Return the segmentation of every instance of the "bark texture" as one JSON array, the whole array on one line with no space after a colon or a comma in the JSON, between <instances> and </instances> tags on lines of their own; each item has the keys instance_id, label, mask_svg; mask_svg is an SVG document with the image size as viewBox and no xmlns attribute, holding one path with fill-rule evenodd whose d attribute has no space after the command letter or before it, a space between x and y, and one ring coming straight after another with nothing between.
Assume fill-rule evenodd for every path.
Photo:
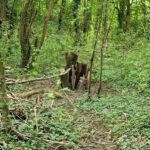
<instances>
[{"instance_id":1,"label":"bark texture","mask_svg":"<svg viewBox=\"0 0 150 150\"><path fill-rule=\"evenodd\" d=\"M0 123L1 128L7 129L9 125L8 110L8 99L6 93L5 77L4 70L3 62L1 56L0 57L0 105L1 121L1 125Z\"/></svg>"},{"instance_id":2,"label":"bark texture","mask_svg":"<svg viewBox=\"0 0 150 150\"><path fill-rule=\"evenodd\" d=\"M36 17L36 12L33 8L33 0L27 0L24 7L21 17L20 26L20 31L19 35L20 35L21 52L22 56L21 63L21 67L23 68L27 67L28 64L30 59L31 53L30 36L32 31L31 30L32 25L34 21L35 15Z\"/></svg>"}]
</instances>

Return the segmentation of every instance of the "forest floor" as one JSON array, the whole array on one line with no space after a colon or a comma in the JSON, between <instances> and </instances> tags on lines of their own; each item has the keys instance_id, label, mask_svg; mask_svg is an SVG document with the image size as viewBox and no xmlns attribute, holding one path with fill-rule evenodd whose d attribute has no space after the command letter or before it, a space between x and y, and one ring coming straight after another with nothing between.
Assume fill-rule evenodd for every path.
<instances>
[{"instance_id":1,"label":"forest floor","mask_svg":"<svg viewBox=\"0 0 150 150\"><path fill-rule=\"evenodd\" d=\"M62 89L59 85L56 85L57 81L55 80L44 80L40 81L29 82L18 84L13 84L8 86L8 96L10 99L10 105L9 105L12 130L7 134L0 133L0 148L5 150L135 150L150 150L150 142L149 138L150 132L150 127L149 116L150 112L149 105L150 107L149 95L138 94L136 90L120 87L112 83L103 83L103 89L101 93L101 98L97 98L96 94L98 87L98 83L92 83L92 87L91 91L92 99L90 100L87 99L87 91L84 90L80 91L72 91L66 88Z\"/></svg>"},{"instance_id":2,"label":"forest floor","mask_svg":"<svg viewBox=\"0 0 150 150\"><path fill-rule=\"evenodd\" d=\"M10 109L12 110L10 115L13 120L12 122L17 126L17 130L24 136L28 138L28 140L25 140L21 137L15 133L11 133L10 136L4 136L0 141L5 141L8 149L20 150L25 149L29 150L32 149L36 149L43 150L41 149L60 150L70 149L85 150L116 150L116 143L114 142L111 130L108 130L103 119L101 117L97 117L89 111L81 108L76 105L76 101L79 99L86 99L87 95L87 91L75 91L63 90L58 87L54 86L51 81L36 81L38 82L28 83L10 86L9 89L11 91L8 95L12 100L10 105ZM114 91L109 92L105 89L109 89L108 85L105 85L103 94L108 95L114 95L118 94ZM96 84L92 89L93 96L94 96L94 92L97 88Z\"/></svg>"}]
</instances>

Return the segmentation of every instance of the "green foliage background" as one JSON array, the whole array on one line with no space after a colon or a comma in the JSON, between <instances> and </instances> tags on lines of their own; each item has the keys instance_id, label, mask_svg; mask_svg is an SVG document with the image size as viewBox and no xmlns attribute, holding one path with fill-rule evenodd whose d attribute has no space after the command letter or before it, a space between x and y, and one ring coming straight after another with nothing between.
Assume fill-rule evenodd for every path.
<instances>
[{"instance_id":1,"label":"green foliage background","mask_svg":"<svg viewBox=\"0 0 150 150\"><path fill-rule=\"evenodd\" d=\"M149 118L150 110L150 59L150 6L149 1L145 1L146 7L146 24L144 19L143 12L140 1L135 1L132 6L131 23L130 31L124 32L118 28L117 16L117 12L114 8L112 3L110 3L109 10L109 18L111 18L111 28L108 40L107 45L104 51L104 61L103 82L111 85L111 89L107 90L118 91L118 95L102 97L100 99L96 98L89 103L82 98L75 104L84 109L89 110L98 117L102 117L105 121L109 129L111 129L118 145L124 150L128 148L138 150L148 150L148 145L150 145L150 116ZM3 36L0 41L0 47L5 65L6 73L6 77L10 77L18 79L27 78L33 78L37 77L50 76L59 72L59 69L65 67L64 53L70 51L79 51L79 61L89 64L90 59L93 49L93 45L95 37L94 25L95 25L97 10L100 4L100 0L91 0L88 7L91 11L90 29L86 35L86 43L84 40L84 36L82 32L83 10L84 12L83 1L80 5L78 14L80 30L79 28L80 37L79 42L75 44L74 20L72 13L72 0L67 1L63 18L63 22L61 31L58 31L58 14L60 10L61 3L59 1L55 7L51 18L48 23L48 29L44 43L33 65L34 67L32 70L28 71L19 67L21 59L21 49L19 41L18 32L20 17L23 7L23 1L21 0L16 5L17 16L14 30L10 39L6 38L9 33L8 21L4 23L3 29ZM70 120L69 114L60 108L42 113L40 117L42 123L40 127L46 128L52 131L50 135L43 135L45 136L49 136L50 139L60 141L63 139L67 140L71 143L75 144L79 135L79 131L77 131L74 125ZM38 14L32 28L32 34L30 38L32 49L33 55L38 49L34 48L34 42L36 37L40 35L43 21L43 16L45 16L47 12L48 0L41 0L39 4L35 2L35 6L38 10ZM99 78L100 62L100 51L102 32L101 32L99 37L93 71L93 82L98 82ZM20 142L16 142L15 137L10 137L10 139L14 138L9 146L14 149L17 147L14 142L23 146L30 145L30 142L34 148L39 144L36 138L28 143ZM29 130L35 134L33 130L33 123L31 118L31 127L24 124L19 123L19 130L25 132ZM48 116L52 114L53 118L49 122ZM12 0L8 2L11 7L13 2ZM3 140L9 138L4 134ZM44 149L44 145L41 145L41 149ZM11 52L7 51L11 48ZM46 118L43 122L42 118ZM43 133L45 129L41 129ZM140 141L137 145L138 139ZM28 105L27 110L30 108Z\"/></svg>"}]
</instances>

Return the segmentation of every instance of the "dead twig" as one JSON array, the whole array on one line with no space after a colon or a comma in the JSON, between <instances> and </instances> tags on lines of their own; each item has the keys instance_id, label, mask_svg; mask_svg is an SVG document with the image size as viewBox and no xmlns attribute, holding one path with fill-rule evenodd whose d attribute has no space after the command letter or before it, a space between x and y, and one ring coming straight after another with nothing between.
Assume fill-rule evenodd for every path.
<instances>
[{"instance_id":1,"label":"dead twig","mask_svg":"<svg viewBox=\"0 0 150 150\"><path fill-rule=\"evenodd\" d=\"M7 145L5 141L0 141L0 145L5 148L7 148Z\"/></svg>"},{"instance_id":2,"label":"dead twig","mask_svg":"<svg viewBox=\"0 0 150 150\"><path fill-rule=\"evenodd\" d=\"M30 138L26 135L24 134L23 134L18 131L17 132L16 125L15 125L11 128L11 132L12 131L17 135L19 139L26 141Z\"/></svg>"},{"instance_id":3,"label":"dead twig","mask_svg":"<svg viewBox=\"0 0 150 150\"><path fill-rule=\"evenodd\" d=\"M53 141L45 139L43 139L44 142L52 144L57 144L64 145L68 145L68 143L67 142L59 141Z\"/></svg>"},{"instance_id":4,"label":"dead twig","mask_svg":"<svg viewBox=\"0 0 150 150\"><path fill-rule=\"evenodd\" d=\"M81 145L78 147L85 148L86 147L97 148L97 146L93 145Z\"/></svg>"},{"instance_id":5,"label":"dead twig","mask_svg":"<svg viewBox=\"0 0 150 150\"><path fill-rule=\"evenodd\" d=\"M8 98L13 100L16 101L20 101L31 102L29 100L20 98L21 97L13 97L9 94L7 94L7 96Z\"/></svg>"}]
</instances>

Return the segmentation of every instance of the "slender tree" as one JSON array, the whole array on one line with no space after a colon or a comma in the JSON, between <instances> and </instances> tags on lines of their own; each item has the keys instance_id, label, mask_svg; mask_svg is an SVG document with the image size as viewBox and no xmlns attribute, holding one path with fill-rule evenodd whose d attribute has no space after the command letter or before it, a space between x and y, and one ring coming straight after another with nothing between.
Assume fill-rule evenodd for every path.
<instances>
[{"instance_id":1,"label":"slender tree","mask_svg":"<svg viewBox=\"0 0 150 150\"><path fill-rule=\"evenodd\" d=\"M103 70L104 56L104 50L108 37L108 36L110 29L110 24L108 24L108 8L109 0L106 0L105 5L104 19L103 23L104 21L103 26L103 33L101 45L100 50L100 70L99 83L98 94L97 92L98 96L99 97L100 97L100 93L102 89L102 82Z\"/></svg>"},{"instance_id":2,"label":"slender tree","mask_svg":"<svg viewBox=\"0 0 150 150\"><path fill-rule=\"evenodd\" d=\"M52 11L54 7L54 4L58 1L56 0L51 0L48 7L48 11L46 17L45 16L42 30L39 42L38 43L38 48L40 49L42 46L43 45L47 30L48 24L48 22L52 13Z\"/></svg>"},{"instance_id":3,"label":"slender tree","mask_svg":"<svg viewBox=\"0 0 150 150\"><path fill-rule=\"evenodd\" d=\"M103 3L100 9L98 8L97 18L95 28L95 33L96 37L95 35L95 41L94 42L92 55L90 60L89 75L88 91L88 98L91 99L91 83L92 77L93 63L95 56L96 49L99 35L100 30L102 21L103 9Z\"/></svg>"},{"instance_id":4,"label":"slender tree","mask_svg":"<svg viewBox=\"0 0 150 150\"><path fill-rule=\"evenodd\" d=\"M143 16L143 24L142 22L143 26L143 31L144 33L148 31L145 31L150 29L147 29L147 16L148 12L146 4L144 0L141 0L140 3L141 8Z\"/></svg>"},{"instance_id":5,"label":"slender tree","mask_svg":"<svg viewBox=\"0 0 150 150\"><path fill-rule=\"evenodd\" d=\"M8 99L6 93L5 77L4 71L4 67L1 55L0 53L0 105L1 121L1 127L5 129L8 129L9 128L9 124L8 111Z\"/></svg>"},{"instance_id":6,"label":"slender tree","mask_svg":"<svg viewBox=\"0 0 150 150\"><path fill-rule=\"evenodd\" d=\"M130 30L131 14L131 5L133 4L133 0L132 1L128 0L116 0L118 1L114 2L114 7L116 8L118 17L118 28L123 30L125 32Z\"/></svg>"},{"instance_id":7,"label":"slender tree","mask_svg":"<svg viewBox=\"0 0 150 150\"><path fill-rule=\"evenodd\" d=\"M2 27L4 22L7 21L7 9L8 1L6 0L0 0L0 38L2 38L2 33L3 35L2 31Z\"/></svg>"},{"instance_id":8,"label":"slender tree","mask_svg":"<svg viewBox=\"0 0 150 150\"><path fill-rule=\"evenodd\" d=\"M58 0L51 0L48 7L48 11L46 17L45 15L44 20L41 33L39 40L38 38L36 38L36 42L35 46L37 49L36 53L33 55L32 54L31 60L29 64L29 68L33 68L33 62L34 62L37 55L38 55L43 44L45 39L48 25L48 22L51 16L52 12L53 9L55 4L56 4Z\"/></svg>"}]
</instances>

